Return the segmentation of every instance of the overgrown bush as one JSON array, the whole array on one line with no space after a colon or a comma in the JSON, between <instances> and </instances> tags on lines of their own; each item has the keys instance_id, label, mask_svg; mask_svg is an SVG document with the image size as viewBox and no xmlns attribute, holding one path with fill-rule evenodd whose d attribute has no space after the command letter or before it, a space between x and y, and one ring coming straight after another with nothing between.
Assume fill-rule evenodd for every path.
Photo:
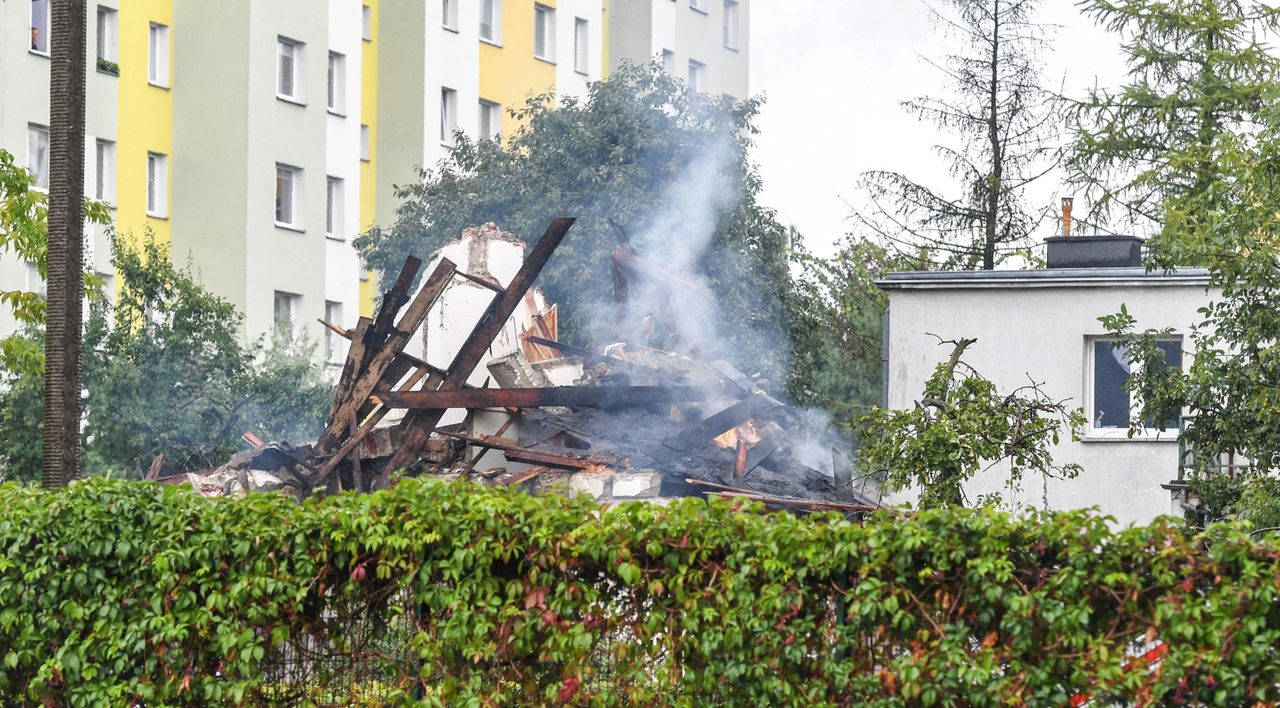
<instances>
[{"instance_id":1,"label":"overgrown bush","mask_svg":"<svg viewBox=\"0 0 1280 708\"><path fill-rule=\"evenodd\" d=\"M533 497L469 485L410 480L387 492L295 502L275 494L209 501L181 488L94 479L59 492L0 485L0 691L5 703L94 705L304 702L425 699L434 703L763 704L1063 704L1084 693L1106 702L1239 704L1280 699L1280 551L1227 526L1188 540L1173 522L1114 532L1099 518L1082 512L1019 518L993 511L922 512L905 520L883 513L864 525L829 517L799 518L689 499L665 507L630 503L603 511L586 498ZM315 686L303 660L332 663L357 650L379 670ZM1135 645L1155 640L1169 648L1157 672L1132 659ZM369 627L383 628L373 641L355 641Z\"/></svg>"}]
</instances>

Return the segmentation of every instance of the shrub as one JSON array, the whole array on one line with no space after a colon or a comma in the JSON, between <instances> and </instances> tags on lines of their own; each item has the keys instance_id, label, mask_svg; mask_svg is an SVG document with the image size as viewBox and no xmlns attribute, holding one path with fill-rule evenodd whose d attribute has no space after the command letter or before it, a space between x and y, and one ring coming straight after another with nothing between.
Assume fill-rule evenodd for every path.
<instances>
[{"instance_id":1,"label":"shrub","mask_svg":"<svg viewBox=\"0 0 1280 708\"><path fill-rule=\"evenodd\" d=\"M903 520L884 512L863 525L828 516L794 517L690 499L666 506L626 504L603 511L587 498L533 497L471 485L409 480L386 492L312 499L300 505L276 494L210 501L177 487L92 479L58 492L0 485L0 692L8 703L37 702L80 705L404 701L417 697L437 703L760 704L1064 704L1077 694L1116 701L1237 703L1280 700L1279 552L1228 526L1188 540L1172 521L1113 533L1102 519L1082 512L1015 518L988 509L924 512ZM1133 659L1135 645L1156 640L1168 646L1158 672Z\"/></svg>"}]
</instances>

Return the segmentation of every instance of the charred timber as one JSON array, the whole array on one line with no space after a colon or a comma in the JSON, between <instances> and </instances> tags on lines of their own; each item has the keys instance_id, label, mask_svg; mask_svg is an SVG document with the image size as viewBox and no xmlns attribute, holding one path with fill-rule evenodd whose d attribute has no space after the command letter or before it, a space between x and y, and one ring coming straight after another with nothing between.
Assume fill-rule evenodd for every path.
<instances>
[{"instance_id":1,"label":"charred timber","mask_svg":"<svg viewBox=\"0 0 1280 708\"><path fill-rule=\"evenodd\" d=\"M681 403L701 400L704 393L693 387L637 386L609 386L591 387L561 386L563 387L529 388L397 391L377 392L376 397L385 407L418 410L445 410L453 408L469 409L507 407L521 408L554 407L620 408Z\"/></svg>"}]
</instances>

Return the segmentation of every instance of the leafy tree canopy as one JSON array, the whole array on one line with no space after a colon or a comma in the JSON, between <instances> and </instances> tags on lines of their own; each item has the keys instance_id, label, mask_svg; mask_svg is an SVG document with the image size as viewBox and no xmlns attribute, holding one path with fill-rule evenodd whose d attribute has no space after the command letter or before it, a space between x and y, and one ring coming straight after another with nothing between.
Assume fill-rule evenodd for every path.
<instances>
[{"instance_id":1,"label":"leafy tree canopy","mask_svg":"<svg viewBox=\"0 0 1280 708\"><path fill-rule=\"evenodd\" d=\"M1059 442L1063 427L1072 432L1085 422L1082 413L1046 396L1034 381L1006 394L998 391L996 386L963 361L962 354L976 339L940 342L954 346L950 357L938 365L913 408L902 410L874 409L857 421L863 443L859 461L864 473L883 476L882 488L889 492L918 487L921 509L965 506L964 484L981 471L1003 463L1010 469L1009 486L1015 488L1029 471L1049 477L1072 478L1080 472L1078 464L1055 465L1049 448ZM981 504L1000 502L996 494L975 501Z\"/></svg>"},{"instance_id":2,"label":"leafy tree canopy","mask_svg":"<svg viewBox=\"0 0 1280 708\"><path fill-rule=\"evenodd\" d=\"M1254 136L1262 126L1280 74L1280 61L1263 40L1280 22L1276 9L1254 0L1085 0L1084 10L1110 31L1121 34L1129 69L1127 82L1117 90L1094 89L1075 109L1073 117L1075 138L1066 161L1071 180L1094 200L1094 210L1084 220L1102 224L1114 221L1117 228L1160 224L1167 204L1177 202L1184 208L1194 205L1220 179L1219 169L1227 136ZM1196 239L1197 230L1178 229L1165 235ZM1164 241L1157 241L1157 255L1163 258Z\"/></svg>"},{"instance_id":3,"label":"leafy tree canopy","mask_svg":"<svg viewBox=\"0 0 1280 708\"><path fill-rule=\"evenodd\" d=\"M34 265L43 279L47 274L46 264L48 240L47 213L47 196L34 188L35 181L31 173L17 165L11 153L0 148L0 256L10 254L22 261ZM0 336L0 371L38 373L43 370L43 348L28 336ZM43 324L46 311L45 297L40 293L0 284L0 306L7 307L20 327L37 327ZM99 202L85 201L84 217L88 223L105 224L109 222L109 213L105 205ZM96 274L85 274L85 294L94 300L101 295L102 281Z\"/></svg>"},{"instance_id":4,"label":"leafy tree canopy","mask_svg":"<svg viewBox=\"0 0 1280 708\"><path fill-rule=\"evenodd\" d=\"M564 340L593 345L616 337L609 253L618 245L606 219L614 218L627 228L639 253L661 264L704 237L707 247L688 248L694 261L683 265L705 277L717 304L716 319L729 355L750 372L760 372L779 382L788 354L783 303L789 291L788 233L771 210L757 203L761 181L747 154L759 105L755 98L739 102L690 92L656 65L623 66L606 81L593 83L584 98L539 96L510 112L518 127L501 141L471 141L459 133L446 160L421 175L421 182L398 188L402 201L394 224L374 229L356 241L372 267L395 273L406 255L425 255L460 235L462 229L491 221L523 238L536 238L554 216L577 216L578 223L540 276L539 285L553 302L561 303L560 326ZM703 214L681 212L682 202L716 207ZM686 184L690 173L706 175L700 184ZM682 188L700 190L698 196L678 193Z\"/></svg>"},{"instance_id":5,"label":"leafy tree canopy","mask_svg":"<svg viewBox=\"0 0 1280 708\"><path fill-rule=\"evenodd\" d=\"M239 335L241 315L227 302L204 290L188 272L172 265L167 249L148 237L132 248L119 237L113 238L113 264L121 285L118 302L99 301L92 307L86 326L83 357L86 413L83 428L88 473L138 476L158 453L166 454L166 470L198 469L222 463L236 448L240 434L248 429L265 438L301 441L315 438L326 414L333 392L306 345L268 349L260 342L243 344ZM40 375L25 371L0 386L0 468L9 478L36 479L39 475ZM27 337L39 347L38 332Z\"/></svg>"}]
</instances>

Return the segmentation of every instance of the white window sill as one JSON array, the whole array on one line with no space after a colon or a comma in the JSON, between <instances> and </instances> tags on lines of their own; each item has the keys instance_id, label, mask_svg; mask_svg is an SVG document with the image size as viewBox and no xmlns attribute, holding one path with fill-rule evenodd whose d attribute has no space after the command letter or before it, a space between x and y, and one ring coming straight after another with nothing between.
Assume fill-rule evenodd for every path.
<instances>
[{"instance_id":1,"label":"white window sill","mask_svg":"<svg viewBox=\"0 0 1280 708\"><path fill-rule=\"evenodd\" d=\"M359 162L366 163L370 163L371 161L371 157L361 157Z\"/></svg>"},{"instance_id":2,"label":"white window sill","mask_svg":"<svg viewBox=\"0 0 1280 708\"><path fill-rule=\"evenodd\" d=\"M724 43L723 47L727 50L737 53L740 51L738 47L729 45Z\"/></svg>"},{"instance_id":3,"label":"white window sill","mask_svg":"<svg viewBox=\"0 0 1280 708\"><path fill-rule=\"evenodd\" d=\"M347 113L343 111L333 108L328 108L327 110L328 114L336 117L344 119L348 117Z\"/></svg>"},{"instance_id":4,"label":"white window sill","mask_svg":"<svg viewBox=\"0 0 1280 708\"><path fill-rule=\"evenodd\" d=\"M1086 443L1174 443L1178 442L1180 431L1175 430L1157 431L1145 431L1129 436L1127 429L1110 429L1105 431L1093 430L1087 431L1079 438L1079 442Z\"/></svg>"},{"instance_id":5,"label":"white window sill","mask_svg":"<svg viewBox=\"0 0 1280 708\"><path fill-rule=\"evenodd\" d=\"M276 96L279 101L302 107L306 106L305 102L295 97L283 95L278 93Z\"/></svg>"},{"instance_id":6,"label":"white window sill","mask_svg":"<svg viewBox=\"0 0 1280 708\"><path fill-rule=\"evenodd\" d=\"M324 237L328 240L340 243L345 243L346 239L339 235L335 235L330 233L326 233Z\"/></svg>"},{"instance_id":7,"label":"white window sill","mask_svg":"<svg viewBox=\"0 0 1280 708\"><path fill-rule=\"evenodd\" d=\"M460 30L455 26L451 26L446 24L442 24L442 29L446 31L450 32L454 34L460 34Z\"/></svg>"},{"instance_id":8,"label":"white window sill","mask_svg":"<svg viewBox=\"0 0 1280 708\"><path fill-rule=\"evenodd\" d=\"M27 53L47 59L51 59L51 53L34 49L29 49Z\"/></svg>"},{"instance_id":9,"label":"white window sill","mask_svg":"<svg viewBox=\"0 0 1280 708\"><path fill-rule=\"evenodd\" d=\"M556 61L552 58L535 54L534 57L535 59L552 65L556 65Z\"/></svg>"},{"instance_id":10,"label":"white window sill","mask_svg":"<svg viewBox=\"0 0 1280 708\"><path fill-rule=\"evenodd\" d=\"M165 214L155 213L156 212L146 211L146 217L152 219L163 220L167 221L169 217Z\"/></svg>"},{"instance_id":11,"label":"white window sill","mask_svg":"<svg viewBox=\"0 0 1280 708\"><path fill-rule=\"evenodd\" d=\"M587 71L582 70L575 68L575 73L581 76L586 77L589 75Z\"/></svg>"},{"instance_id":12,"label":"white window sill","mask_svg":"<svg viewBox=\"0 0 1280 708\"><path fill-rule=\"evenodd\" d=\"M703 8L690 5L690 9L695 12L702 15L707 16L708 14L708 10Z\"/></svg>"},{"instance_id":13,"label":"white window sill","mask_svg":"<svg viewBox=\"0 0 1280 708\"><path fill-rule=\"evenodd\" d=\"M297 233L305 233L305 229L300 225L286 223L275 221L274 226L279 229L285 230Z\"/></svg>"},{"instance_id":14,"label":"white window sill","mask_svg":"<svg viewBox=\"0 0 1280 708\"><path fill-rule=\"evenodd\" d=\"M149 80L148 83L150 86L165 90L169 90L170 88L169 84L164 84L158 83L154 81Z\"/></svg>"},{"instance_id":15,"label":"white window sill","mask_svg":"<svg viewBox=\"0 0 1280 708\"><path fill-rule=\"evenodd\" d=\"M499 48L503 48L503 45L500 39L493 39L481 37L479 39L480 42Z\"/></svg>"}]
</instances>

